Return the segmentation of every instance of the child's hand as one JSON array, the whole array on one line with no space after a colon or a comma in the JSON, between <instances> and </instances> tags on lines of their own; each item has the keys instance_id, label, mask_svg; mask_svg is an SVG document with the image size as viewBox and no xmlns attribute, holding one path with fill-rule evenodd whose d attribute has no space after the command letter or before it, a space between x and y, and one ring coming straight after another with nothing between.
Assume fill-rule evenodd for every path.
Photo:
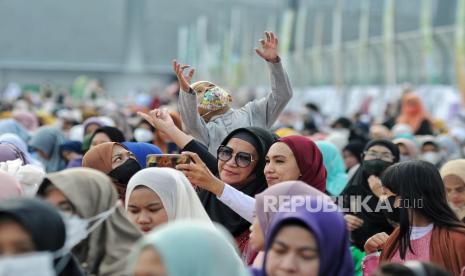
<instances>
[{"instance_id":1,"label":"child's hand","mask_svg":"<svg viewBox=\"0 0 465 276\"><path fill-rule=\"evenodd\" d=\"M265 32L265 39L260 39L259 41L261 44L261 48L255 48L256 53L262 58L269 62L273 62L274 63L279 62L278 49L277 51L278 43L278 39L273 32Z\"/></svg>"},{"instance_id":2,"label":"child's hand","mask_svg":"<svg viewBox=\"0 0 465 276\"><path fill-rule=\"evenodd\" d=\"M185 69L190 67L190 65L182 65L175 60L173 60L173 69L178 79L180 87L182 91L189 92L190 88L190 83L195 72L195 69L193 68L189 71L188 75L184 75L184 71Z\"/></svg>"}]
</instances>

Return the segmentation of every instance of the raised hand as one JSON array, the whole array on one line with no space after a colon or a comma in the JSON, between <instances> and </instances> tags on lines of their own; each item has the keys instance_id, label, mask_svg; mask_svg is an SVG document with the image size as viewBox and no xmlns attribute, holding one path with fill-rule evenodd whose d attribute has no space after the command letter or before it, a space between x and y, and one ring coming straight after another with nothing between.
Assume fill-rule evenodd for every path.
<instances>
[{"instance_id":1,"label":"raised hand","mask_svg":"<svg viewBox=\"0 0 465 276\"><path fill-rule=\"evenodd\" d=\"M278 39L274 33L272 32L265 32L265 39L260 39L259 41L261 45L261 48L255 48L256 53L262 58L269 62L273 62L274 63L279 62L278 49Z\"/></svg>"},{"instance_id":2,"label":"raised hand","mask_svg":"<svg viewBox=\"0 0 465 276\"><path fill-rule=\"evenodd\" d=\"M141 112L137 112L137 114L143 118L148 122L154 127L161 130L162 131L166 132L167 129L171 127L175 127L174 121L173 120L166 109L154 109L148 113Z\"/></svg>"},{"instance_id":3,"label":"raised hand","mask_svg":"<svg viewBox=\"0 0 465 276\"><path fill-rule=\"evenodd\" d=\"M173 60L173 69L178 79L179 84L182 91L189 92L190 87L190 83L195 72L195 69L193 68L189 71L188 75L184 75L184 70L190 67L190 65L182 65L175 60Z\"/></svg>"}]
</instances>

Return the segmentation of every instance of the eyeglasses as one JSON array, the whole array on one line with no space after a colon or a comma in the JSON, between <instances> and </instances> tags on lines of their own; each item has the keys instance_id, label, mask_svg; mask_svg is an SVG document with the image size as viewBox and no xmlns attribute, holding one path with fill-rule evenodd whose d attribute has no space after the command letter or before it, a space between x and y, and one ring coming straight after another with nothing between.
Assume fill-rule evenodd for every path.
<instances>
[{"instance_id":1,"label":"eyeglasses","mask_svg":"<svg viewBox=\"0 0 465 276\"><path fill-rule=\"evenodd\" d=\"M234 156L235 163L236 163L238 167L244 168L248 167L254 160L252 154L244 152L238 152L234 154L233 155L234 150L232 148L225 146L220 146L217 151L217 156L219 160L226 162L228 161Z\"/></svg>"},{"instance_id":2,"label":"eyeglasses","mask_svg":"<svg viewBox=\"0 0 465 276\"><path fill-rule=\"evenodd\" d=\"M380 159L386 161L391 162L394 160L394 156L390 153L380 153L372 151L365 151L364 154L365 157L367 157L372 160L375 159Z\"/></svg>"}]
</instances>

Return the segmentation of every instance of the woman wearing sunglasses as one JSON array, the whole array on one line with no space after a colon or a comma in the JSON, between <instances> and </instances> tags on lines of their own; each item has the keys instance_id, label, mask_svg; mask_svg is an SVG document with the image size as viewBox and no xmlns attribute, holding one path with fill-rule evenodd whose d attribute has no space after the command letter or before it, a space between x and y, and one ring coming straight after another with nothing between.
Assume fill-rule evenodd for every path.
<instances>
[{"instance_id":1,"label":"woman wearing sunglasses","mask_svg":"<svg viewBox=\"0 0 465 276\"><path fill-rule=\"evenodd\" d=\"M272 133L262 128L250 127L237 129L229 134L223 141L217 151L217 158L209 153L205 146L180 130L176 127L166 111L158 110L153 110L150 114L138 113L158 129L163 130L184 151L190 151L183 153L190 155L194 162L189 165L178 165L177 169L182 170L191 183L202 188L198 193L204 207L212 220L218 222L227 228L235 238L242 253L248 245L250 222L240 216L217 197L222 194L221 189L225 187L223 183L228 183L227 187L231 190L238 190L252 200L253 205L255 194L262 192L267 187L264 172L265 164L265 155L275 139ZM204 187L208 182L213 182L210 190Z\"/></svg>"}]
</instances>

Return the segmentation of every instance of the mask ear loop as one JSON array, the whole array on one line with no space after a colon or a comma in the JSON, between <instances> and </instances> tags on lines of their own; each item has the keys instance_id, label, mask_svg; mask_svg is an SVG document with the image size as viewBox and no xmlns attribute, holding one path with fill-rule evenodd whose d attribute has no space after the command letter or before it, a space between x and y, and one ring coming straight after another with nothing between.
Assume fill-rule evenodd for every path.
<instances>
[{"instance_id":1,"label":"mask ear loop","mask_svg":"<svg viewBox=\"0 0 465 276\"><path fill-rule=\"evenodd\" d=\"M68 253L62 257L61 258L58 263L54 266L54 269L56 273L56 275L60 275L63 271L67 265L72 256L71 253Z\"/></svg>"},{"instance_id":2,"label":"mask ear loop","mask_svg":"<svg viewBox=\"0 0 465 276\"><path fill-rule=\"evenodd\" d=\"M91 226L87 229L88 234L92 232L99 227L101 223L114 213L118 206L119 207L120 206L120 202L118 200L117 204L110 209L99 214L95 216L88 219L89 224L93 223L91 222L96 222Z\"/></svg>"}]
</instances>

